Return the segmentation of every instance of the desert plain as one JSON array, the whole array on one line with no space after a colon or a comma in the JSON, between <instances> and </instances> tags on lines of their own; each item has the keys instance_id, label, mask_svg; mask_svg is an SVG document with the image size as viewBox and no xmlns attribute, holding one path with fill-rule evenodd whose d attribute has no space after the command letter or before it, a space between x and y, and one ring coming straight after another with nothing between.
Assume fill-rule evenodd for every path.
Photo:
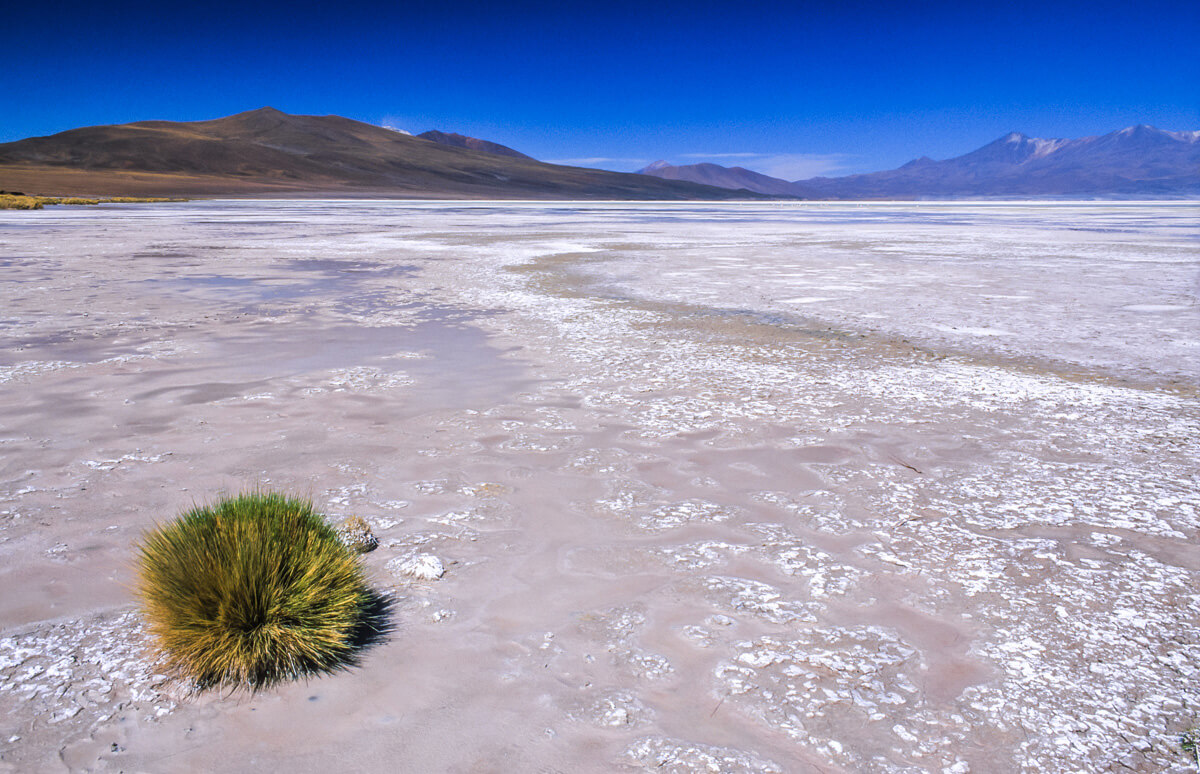
<instances>
[{"instance_id":1,"label":"desert plain","mask_svg":"<svg viewBox=\"0 0 1200 774\"><path fill-rule=\"evenodd\" d=\"M1179 739L1200 725L1200 235L1195 202L598 203L231 200L0 213L0 771L935 772L1195 771ZM390 631L347 670L265 691L197 692L161 673L134 599L134 545L140 534L195 504L257 486L308 495L331 520L361 515L381 542L364 560L374 587L390 601ZM400 570L415 557L436 557L442 577L414 578Z\"/></svg>"}]
</instances>

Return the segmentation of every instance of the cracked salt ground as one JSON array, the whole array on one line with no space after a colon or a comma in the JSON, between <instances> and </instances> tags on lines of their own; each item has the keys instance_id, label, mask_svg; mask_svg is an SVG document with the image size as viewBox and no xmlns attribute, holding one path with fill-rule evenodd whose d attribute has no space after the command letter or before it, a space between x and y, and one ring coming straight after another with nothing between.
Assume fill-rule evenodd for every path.
<instances>
[{"instance_id":1,"label":"cracked salt ground","mask_svg":"<svg viewBox=\"0 0 1200 774\"><path fill-rule=\"evenodd\" d=\"M217 767L252 747L295 772L336 768L332 750L353 749L370 770L400 761L432 770L561 770L954 772L1189 771L1175 736L1200 721L1196 447L1200 415L1181 338L1195 308L1174 279L1197 265L1172 205L816 205L451 205L436 203L202 203L163 217L172 239L152 252L190 252L212 266L211 275L265 279L262 288L296 286L294 262L324 250L377 269L330 273L329 292L235 311L216 328L186 295L144 302L149 321L175 320L172 347L127 365L162 384L157 357L203 374L212 331L228 352L266 353L255 337L330 326L371 346L303 360L296 388L318 385L335 373L363 377L296 402L252 380L208 391L229 406L146 397L138 443L112 440L111 420L86 412L71 389L102 378L103 396L124 397L119 377L93 365L28 372L5 384L25 396L51 390L75 414L61 424L47 403L37 424L15 414L0 449L0 498L27 517L0 523L6 560L61 584L66 571L104 579L94 559L122 549L73 525L96 504L192 485L196 476L229 487L248 471L279 482L312 482L332 513L362 515L379 531L381 547L365 557L378 584L392 592L397 636L368 654L362 669L246 702L182 701L152 724L136 722L123 732L121 769L162 770L166 753L176 770ZM61 293L96 294L92 325L123 325L126 284L88 287L125 240L146 240L157 215L134 231L91 233L89 214L71 216L83 275L63 270ZM85 709L63 724L37 727L5 750L3 761L28 759L33 746L77 750L67 768L102 768L110 762L83 755ZM417 300L490 337L454 358L405 333L424 318ZM1105 243L1065 226L1137 218L1136 236ZM78 462L171 452L171 457L88 471L87 495L72 487ZM126 539L145 514L109 506L100 517ZM23 354L22 362L99 362L46 345ZM262 207L307 223L303 245L288 227L260 224ZM415 560L442 563L442 577L420 580L399 568ZM1028 281L1042 246L1058 287ZM1091 283L1078 310L1056 305L1086 275ZM940 309L915 311L941 275ZM1171 308L1103 318L1110 305ZM162 256L139 263L147 273L175 271ZM1076 273L1075 247L1103 270ZM1075 326L1093 342L1043 335ZM760 298L747 286L752 262L764 279ZM402 372L414 383L380 386L376 377ZM198 225L197 213L220 213L225 225ZM5 624L32 612L7 602ZM157 497L149 511L170 510L179 498ZM51 320L36 318L29 331L51 334ZM472 379L501 389L457 389ZM394 350L425 356L387 362Z\"/></svg>"},{"instance_id":2,"label":"cracked salt ground","mask_svg":"<svg viewBox=\"0 0 1200 774\"><path fill-rule=\"evenodd\" d=\"M720 693L745 704L749 712L762 715L762 720L798 739L816 745L823 753L854 769L887 763L891 754L909 752L913 764L929 769L943 769L960 763L943 735L945 719L923 710L926 703L911 675L921 669L916 651L904 645L894 633L878 627L833 627L785 637L771 636L735 643L736 659L718 666L715 673ZM860 729L853 743L838 741L849 728ZM920 743L915 754L908 750L910 744Z\"/></svg>"},{"instance_id":3,"label":"cracked salt ground","mask_svg":"<svg viewBox=\"0 0 1200 774\"><path fill-rule=\"evenodd\" d=\"M615 690L601 693L589 699L580 707L570 713L573 718L589 722L601 727L621 728L643 724L651 717L651 711L633 694L626 691Z\"/></svg>"},{"instance_id":4,"label":"cracked salt ground","mask_svg":"<svg viewBox=\"0 0 1200 774\"><path fill-rule=\"evenodd\" d=\"M648 438L721 428L713 444L725 444L751 432L741 421L768 418L778 421L815 419L837 429L854 425L853 415L839 417L827 410L863 394L878 396L880 402L859 409L872 423L965 425L981 448L1003 420L1020 417L1029 429L1014 440L1019 453L998 447L990 464L974 469L940 460L935 480L914 485L907 473L870 466L855 470L825 469L826 481L846 495L818 492L816 499L767 492L759 502L783 504L809 526L838 534L851 524L855 529L889 528L912 519L953 518L970 506L976 528L1070 524L1090 515L1090 522L1143 535L1181 538L1196 533L1194 470L1187 460L1169 457L1174 448L1188 449L1195 439L1196 407L1192 398L1101 385L1064 383L1053 378L968 366L971 375L954 383L956 363L939 370L907 368L889 373L851 361L832 371L816 361L822 395L792 388L787 368L756 363L731 347L674 342L670 349L636 350L629 343L641 339L635 326L652 326L662 318L639 312L606 316L605 327L593 326L564 300L549 302L514 287L491 291L487 301L553 324L577 358L606 362L608 379L572 382L590 404L631 417L638 437ZM1029 770L1054 767L1128 765L1115 751L1123 749L1137 768L1180 767L1169 747L1169 732L1159 731L1153 746L1101 720L1105 709L1086 700L1099 694L1083 687L1096 679L1077 675L1058 690L1078 693L1076 723L1093 723L1091 737L1050 752L1060 737L1038 734L1038 728L1053 728L1038 702L1027 700L1005 711L1017 727L1041 740L1037 755L1028 741L1015 752L1013 766ZM700 375L705 387L729 380L725 394L774 394L775 400L747 406L728 400L654 394ZM661 550L694 569L726 562L740 547L710 543ZM917 544L904 551L865 546L862 551L896 570L928 571L929 547ZM993 598L1014 601L999 605L1007 617L1017 614L1029 577L1007 585L986 574ZM1195 696L1158 710L1159 729L1179 728L1195 710ZM870 761L869 767L905 766L904 746L916 742L899 735L900 747ZM1138 681L1171 683L1184 698L1193 684L1153 670L1138 675ZM948 537L938 554L939 569L956 566L961 537ZM1065 451L1114 461L1106 466L1060 463L1052 459ZM607 501L609 511L644 507L634 488ZM1018 674L1025 665L1008 650L987 653L992 662ZM1102 610L1106 600L1086 579L1069 579ZM996 481L990 493L968 482L983 476ZM925 750L947 740L923 729ZM1037 493L1042 507L1021 503L1019 492ZM1168 605L1167 616L1184 625L1189 618ZM1000 705L973 709L979 723ZM944 759L949 770L966 770L967 762ZM1135 719L1139 735L1154 734L1153 727ZM1047 438L1062 447L1047 456ZM1004 379L1021 383L1019 393L1005 386ZM954 498L953 504L937 496L938 487ZM975 759L974 766L989 771L994 765ZM962 417L940 415L949 406ZM844 743L826 749L836 756ZM991 741L1003 749L1009 739ZM896 353L881 352L884 363ZM931 720L954 726L952 719ZM688 553L708 559L687 560ZM728 606L738 607L736 593Z\"/></svg>"},{"instance_id":5,"label":"cracked salt ground","mask_svg":"<svg viewBox=\"0 0 1200 774\"><path fill-rule=\"evenodd\" d=\"M14 746L53 727L57 736L81 738L104 726L135 719L151 722L170 713L187 696L187 689L155 671L155 663L146 659L146 644L138 616L128 612L118 612L38 626L26 632L0 638L0 708L4 708L0 728L1 763L12 758Z\"/></svg>"},{"instance_id":6,"label":"cracked salt ground","mask_svg":"<svg viewBox=\"0 0 1200 774\"><path fill-rule=\"evenodd\" d=\"M659 737L650 737L637 741L626 750L625 756L638 769L675 774L690 774L694 772L720 772L724 774L782 774L785 770L777 764L753 754L734 748L727 748L691 743Z\"/></svg>"}]
</instances>

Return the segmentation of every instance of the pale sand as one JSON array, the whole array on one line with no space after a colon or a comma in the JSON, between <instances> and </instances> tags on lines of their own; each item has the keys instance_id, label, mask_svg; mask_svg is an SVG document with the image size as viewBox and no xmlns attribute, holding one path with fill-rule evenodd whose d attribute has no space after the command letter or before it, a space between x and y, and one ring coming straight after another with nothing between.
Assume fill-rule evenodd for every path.
<instances>
[{"instance_id":1,"label":"pale sand","mask_svg":"<svg viewBox=\"0 0 1200 774\"><path fill-rule=\"evenodd\" d=\"M0 213L0 678L0 771L951 771L1190 771L1176 735L1200 723L1200 489L1197 485L1197 233L1191 205L567 205L216 202ZM254 695L194 694L156 673L131 596L131 543L143 529L199 501L258 484L311 495L330 516L363 515L382 543L366 560L378 589L393 596L395 631L349 671ZM444 576L418 581L402 570L414 555L438 557Z\"/></svg>"}]
</instances>

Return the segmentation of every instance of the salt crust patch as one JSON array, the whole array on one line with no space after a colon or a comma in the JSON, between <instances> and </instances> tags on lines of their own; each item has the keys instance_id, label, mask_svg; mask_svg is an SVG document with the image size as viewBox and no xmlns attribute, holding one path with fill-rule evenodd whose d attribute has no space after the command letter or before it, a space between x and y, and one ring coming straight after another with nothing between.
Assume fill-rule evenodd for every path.
<instances>
[{"instance_id":1,"label":"salt crust patch","mask_svg":"<svg viewBox=\"0 0 1200 774\"><path fill-rule=\"evenodd\" d=\"M625 728L643 725L653 716L652 711L638 698L632 692L621 690L601 691L581 702L580 706L570 711L570 715L575 719L585 721L603 728Z\"/></svg>"},{"instance_id":2,"label":"salt crust patch","mask_svg":"<svg viewBox=\"0 0 1200 774\"><path fill-rule=\"evenodd\" d=\"M26 724L21 733L31 734L46 726L60 725L68 730L56 732L69 739L82 738L102 725L131 714L150 721L170 713L187 692L187 687L169 680L147 656L148 645L140 617L130 611L39 625L27 632L0 638L0 696L8 705L19 704Z\"/></svg>"},{"instance_id":3,"label":"salt crust patch","mask_svg":"<svg viewBox=\"0 0 1200 774\"><path fill-rule=\"evenodd\" d=\"M52 361L27 361L0 368L0 384L18 381L28 381L41 375L67 369L79 369L100 366L118 365L170 355L181 351L176 347L166 343L154 346L139 347L137 354L121 355L92 362Z\"/></svg>"},{"instance_id":4,"label":"salt crust patch","mask_svg":"<svg viewBox=\"0 0 1200 774\"><path fill-rule=\"evenodd\" d=\"M1190 308L1186 305L1156 304L1134 304L1121 307L1125 311L1152 313L1156 313L1182 311Z\"/></svg>"},{"instance_id":5,"label":"salt crust patch","mask_svg":"<svg viewBox=\"0 0 1200 774\"><path fill-rule=\"evenodd\" d=\"M612 295L738 310L781 311L815 317L818 324L858 330L878 330L913 340L1116 368L1132 374L1140 369L1174 374L1191 381L1200 373L1200 362L1186 350L1187 336L1160 336L1153 325L1137 322L1113 310L1182 314L1195 328L1200 307L1178 303L1191 296L1195 257L1196 219L1181 208L1143 206L1141 222L1124 222L1125 215L1112 210L1046 210L1021 218L1008 213L959 210L957 223L919 212L895 213L879 208L855 222L838 223L845 211L826 220L804 212L783 227L784 214L756 213L756 222L737 229L745 237L735 243L696 228L683 245L620 251L604 263L582 267L604 282ZM826 293L844 287L857 287L854 293L831 299ZM1078 218L1101 225L1095 232L1079 226ZM1088 267L1086 286L1081 280L1080 263ZM811 295L792 297L800 288Z\"/></svg>"},{"instance_id":6,"label":"salt crust patch","mask_svg":"<svg viewBox=\"0 0 1200 774\"><path fill-rule=\"evenodd\" d=\"M791 490L778 481L764 482L760 504L781 524L743 525L753 540L659 544L652 551L667 565L702 577L672 586L686 600L712 610L696 614L716 641L704 650L729 668L750 670L750 690L726 704L769 731L805 707L788 702L810 690L800 669L817 669L814 702L830 701L828 712L803 724L813 748L837 762L865 759L862 771L965 770L956 756L979 746L1000 754L981 765L1012 771L1136 770L1185 772L1174 735L1198 707L1195 574L1138 550L1141 535L1185 547L1197 534L1194 475L1195 401L1175 395L1086 384L949 361L912 367L821 358L776 347L764 360L751 346L685 336L663 338L654 326L673 324L671 315L534 292L500 268L555 250L542 245L513 251L472 244L472 261L443 261L429 271L428 283L451 289L472 305L518 312L480 324L576 364L574 379L556 388L586 396L584 407L631 426L627 436L653 446L690 430L712 432L711 446L736 448L760 442L759 428L772 424L794 428L799 444L832 437L848 444L875 425L909 428L918 440L941 421L968 443L988 444L978 463L957 466L920 447L903 458L925 472L917 474L885 459L821 469L821 475L845 496ZM863 570L807 545L788 525L862 540L854 552L910 589L904 603L935 616L963 616L979 625L970 653L995 671L994 679L969 687L927 725L923 699L880 705L901 710L896 724L868 720L860 740L834 717L859 717L823 692L881 685L867 700L895 694L925 668L913 644L884 627L827 627L828 598L860 593ZM601 613L596 635L618 668L640 685L671 664L639 646L649 611L633 606ZM647 758L666 770L770 770L750 752L652 737L649 750L669 749L673 758ZM793 582L736 577L726 566L734 559L771 565ZM629 469L630 458L572 450L566 453L587 469ZM668 492L629 489L635 505L621 519L678 501ZM408 551L450 537L419 532L391 545ZM351 248L367 252L402 240L371 238ZM811 639L823 630L842 634L838 642ZM821 658L839 657L838 672ZM714 670L713 692L725 684ZM1111 513L1127 520L1113 529Z\"/></svg>"},{"instance_id":7,"label":"salt crust patch","mask_svg":"<svg viewBox=\"0 0 1200 774\"><path fill-rule=\"evenodd\" d=\"M1194 475L1183 454L1198 435L1196 402L1180 395L1060 379L949 360L913 367L815 359L755 358L751 348L711 340L647 338L643 332L672 321L667 315L580 298L555 297L532 291L516 276L493 270L522 260L509 254L478 252L479 262L451 266L458 279L441 283L458 288L469 303L518 313L505 319L531 347L544 346L580 365L568 387L583 397L585 408L615 412L632 426L627 437L652 443L690 432L718 432L713 444L753 443L756 423L784 424L836 435L868 422L914 428L918 435L931 419L997 445L990 463L929 469L919 457L906 460L920 474L887 460L865 465L823 467L831 487L855 496L809 503L807 493L767 492L762 496L820 531L876 530L859 553L895 573L928 580L908 597L907 603L936 615L960 607L952 594L956 581L981 589L967 606L982 632L972 652L996 670L999 678L965 690L955 708L933 718L925 707L862 741L826 733L822 751L843 762L886 740L866 765L871 771L908 771L916 759L955 773L968 765L954 753L978 745L994 750L1012 749L1012 771L1100 770L1111 766L1184 771L1172 733L1200 707L1195 678L1180 682L1176 666L1155 658L1124 674L1115 691L1069 643L1079 641L1100 653L1111 635L1097 618L1119 595L1126 595L1194 642L1196 614L1159 598L1164 573L1191 574L1176 567L1137 577L1138 555L1113 558L1136 576L1125 589L1096 585L1084 559L1058 576L1063 590L1090 600L1088 611L1066 611L1073 628L1058 630L1038 612L1035 573L1007 573L1021 563L1006 554L1010 538L983 537L974 530L1085 526L1107 528L1112 514L1126 514L1123 529L1173 540L1197 533ZM712 575L697 591L735 616L803 624L823 611L751 579ZM746 547L711 542L661 548L665 562L692 570L720 566ZM772 690L747 699L743 711L771 726L788 711ZM656 498L631 492L604 506L614 513L650 507ZM809 562L781 546L773 560L807 575ZM911 669L878 672L889 696ZM588 469L622 469L593 455L576 457ZM966 529L946 524L977 501ZM967 545L979 546L979 563L959 562ZM1142 638L1163 647L1176 636L1155 632ZM879 629L870 636L907 648L894 634ZM857 580L850 571L835 593L852 592ZM860 415L845 414L846 401L862 400ZM1161 685L1176 686L1177 701L1154 690ZM1144 696L1126 713L1121 695ZM828 557L811 557L815 570L827 570ZM1053 687L1036 679L1042 673L1055 675ZM993 416L1017 421L1007 430ZM603 362L602 375L588 367Z\"/></svg>"},{"instance_id":8,"label":"salt crust patch","mask_svg":"<svg viewBox=\"0 0 1200 774\"><path fill-rule=\"evenodd\" d=\"M102 460L83 460L81 464L94 470L111 471L125 463L131 462L152 463L160 462L174 453L168 452L151 455L142 454L140 449L131 454L126 454L114 459Z\"/></svg>"},{"instance_id":9,"label":"salt crust patch","mask_svg":"<svg viewBox=\"0 0 1200 774\"><path fill-rule=\"evenodd\" d=\"M595 502L595 509L635 523L642 530L652 533L665 532L693 523L720 523L726 521L736 514L737 510L708 501L696 499L658 504L653 490L647 490L634 481L614 483L610 497Z\"/></svg>"},{"instance_id":10,"label":"salt crust patch","mask_svg":"<svg viewBox=\"0 0 1200 774\"><path fill-rule=\"evenodd\" d=\"M371 366L359 366L280 380L281 390L235 396L213 401L214 405L233 405L251 402L285 399L291 390L297 390L300 396L314 396L333 393L367 394L395 390L413 385L416 381L405 373Z\"/></svg>"},{"instance_id":11,"label":"salt crust patch","mask_svg":"<svg viewBox=\"0 0 1200 774\"><path fill-rule=\"evenodd\" d=\"M182 345L168 341L160 341L138 346L133 354L120 355L92 362L79 362L55 360L51 361L26 361L9 366L0 367L0 384L18 381L28 381L41 375L67 369L79 369L100 366L109 366L167 357L187 351Z\"/></svg>"},{"instance_id":12,"label":"salt crust patch","mask_svg":"<svg viewBox=\"0 0 1200 774\"><path fill-rule=\"evenodd\" d=\"M961 326L931 325L933 329L949 333L956 333L969 336L988 337L1000 337L1015 336L1014 332L996 328Z\"/></svg>"},{"instance_id":13,"label":"salt crust patch","mask_svg":"<svg viewBox=\"0 0 1200 774\"><path fill-rule=\"evenodd\" d=\"M715 675L722 694L773 728L777 728L852 770L871 770L888 761L904 760L924 771L936 771L966 764L954 754L956 738L946 735L955 723L928 705L917 683L924 668L917 653L888 629L869 627L828 627L805 629L794 635L769 635L735 644L735 658L717 667ZM854 737L841 737L841 732L856 728Z\"/></svg>"},{"instance_id":14,"label":"salt crust patch","mask_svg":"<svg viewBox=\"0 0 1200 774\"><path fill-rule=\"evenodd\" d=\"M412 385L415 381L406 374L386 370L375 367L362 366L330 371L320 384L302 389L301 394L310 395L328 392L345 392L364 393L379 390L388 390Z\"/></svg>"},{"instance_id":15,"label":"salt crust patch","mask_svg":"<svg viewBox=\"0 0 1200 774\"><path fill-rule=\"evenodd\" d=\"M0 384L21 380L29 379L45 373L49 373L66 368L80 367L81 364L64 361L27 361L10 366L0 367Z\"/></svg>"},{"instance_id":16,"label":"salt crust patch","mask_svg":"<svg viewBox=\"0 0 1200 774\"><path fill-rule=\"evenodd\" d=\"M808 297L798 297L785 299L781 300L785 303L796 304L813 304L838 300L834 297L806 296Z\"/></svg>"},{"instance_id":17,"label":"salt crust patch","mask_svg":"<svg viewBox=\"0 0 1200 774\"><path fill-rule=\"evenodd\" d=\"M578 447L582 439L579 435L547 435L543 433L534 434L530 433L515 433L512 437L500 443L499 447L504 450L522 452L558 452Z\"/></svg>"},{"instance_id":18,"label":"salt crust patch","mask_svg":"<svg viewBox=\"0 0 1200 774\"><path fill-rule=\"evenodd\" d=\"M1200 634L1178 623L1200 617L1200 597L1190 573L1139 552L1117 547L1105 535L1095 546L1113 549L1106 560L1066 558L1057 541L1029 538L999 543L948 524L935 524L916 530L893 544L907 555L916 541L932 554L928 559L952 562L952 570L940 585L930 587L927 603L965 596L972 599L972 619L995 630L995 635L974 645L971 652L1004 667L1000 685L971 686L959 701L1003 728L1040 728L1043 732L1021 740L1016 757L1024 770L1040 770L1028 762L1036 761L1047 770L1102 770L1111 766L1147 770L1180 770L1176 736L1195 717L1196 705L1186 689L1200 679ZM1114 749L1094 745L1096 738L1119 738L1126 743ZM1015 581L1035 579L1020 595L1007 596Z\"/></svg>"},{"instance_id":19,"label":"salt crust patch","mask_svg":"<svg viewBox=\"0 0 1200 774\"><path fill-rule=\"evenodd\" d=\"M637 645L637 635L646 625L646 608L641 602L578 616L578 627L581 632L605 648L609 654L612 664L638 681L658 682L673 674L674 670L669 660L663 655L645 650Z\"/></svg>"},{"instance_id":20,"label":"salt crust patch","mask_svg":"<svg viewBox=\"0 0 1200 774\"><path fill-rule=\"evenodd\" d=\"M710 772L722 774L782 774L785 770L774 762L735 748L713 746L660 737L646 737L637 741L628 747L624 754L625 759L640 769L671 774L691 774L695 772Z\"/></svg>"}]
</instances>

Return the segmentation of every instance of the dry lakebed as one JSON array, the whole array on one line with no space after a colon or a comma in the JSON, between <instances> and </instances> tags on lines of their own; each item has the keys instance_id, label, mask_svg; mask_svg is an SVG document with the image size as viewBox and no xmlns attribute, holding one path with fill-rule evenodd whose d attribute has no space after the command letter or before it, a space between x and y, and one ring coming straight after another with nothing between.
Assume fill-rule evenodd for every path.
<instances>
[{"instance_id":1,"label":"dry lakebed","mask_svg":"<svg viewBox=\"0 0 1200 774\"><path fill-rule=\"evenodd\" d=\"M1196 770L1179 737L1200 725L1200 227L1195 203L537 203L315 201L207 201L0 213L0 771L245 772L1187 772ZM373 587L390 600L391 632L347 670L261 692L194 691L161 673L133 596L133 545L142 532L196 504L255 486L308 495L331 520L360 515L380 542L364 559Z\"/></svg>"}]
</instances>

